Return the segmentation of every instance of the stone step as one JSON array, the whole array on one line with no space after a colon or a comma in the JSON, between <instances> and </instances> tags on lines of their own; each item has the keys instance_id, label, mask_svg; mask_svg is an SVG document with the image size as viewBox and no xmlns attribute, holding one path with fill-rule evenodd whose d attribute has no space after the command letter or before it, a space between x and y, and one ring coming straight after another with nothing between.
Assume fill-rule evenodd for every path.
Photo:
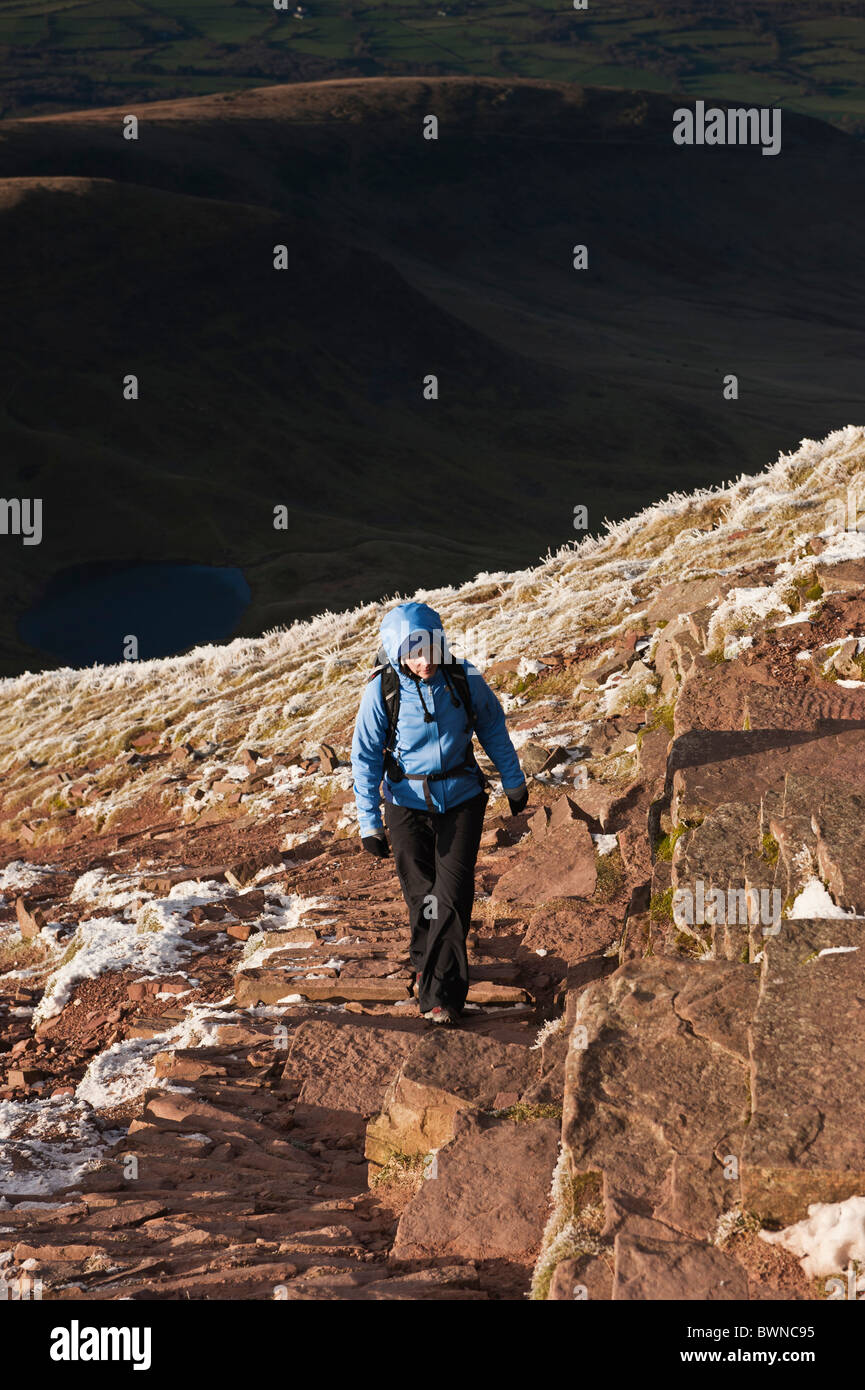
<instances>
[{"instance_id":1,"label":"stone step","mask_svg":"<svg viewBox=\"0 0 865 1390\"><path fill-rule=\"evenodd\" d=\"M527 989L515 986L507 985L485 980L480 980L470 984L467 996L467 1002L482 1005L499 1005L525 1003L530 1005L533 1001L533 997Z\"/></svg>"},{"instance_id":2,"label":"stone step","mask_svg":"<svg viewBox=\"0 0 865 1390\"><path fill-rule=\"evenodd\" d=\"M283 972L264 969L253 969L239 974L235 980L235 1002L242 1007L253 1007L258 1004L270 1005L292 995L301 995L305 1000L329 1002L352 1001L395 1002L410 999L408 978L397 980L357 978L304 980Z\"/></svg>"}]
</instances>

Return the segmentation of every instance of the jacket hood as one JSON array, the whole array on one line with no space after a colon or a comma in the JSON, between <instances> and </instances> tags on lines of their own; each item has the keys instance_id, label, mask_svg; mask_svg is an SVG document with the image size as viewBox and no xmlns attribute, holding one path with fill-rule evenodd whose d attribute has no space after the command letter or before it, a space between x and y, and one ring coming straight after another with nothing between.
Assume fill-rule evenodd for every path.
<instances>
[{"instance_id":1,"label":"jacket hood","mask_svg":"<svg viewBox=\"0 0 865 1390\"><path fill-rule=\"evenodd\" d=\"M385 615L380 628L380 635L383 648L391 665L399 672L400 651L413 633L434 633L434 651L437 646L443 660L451 659L441 618L438 613L425 603L408 602L398 606Z\"/></svg>"}]
</instances>

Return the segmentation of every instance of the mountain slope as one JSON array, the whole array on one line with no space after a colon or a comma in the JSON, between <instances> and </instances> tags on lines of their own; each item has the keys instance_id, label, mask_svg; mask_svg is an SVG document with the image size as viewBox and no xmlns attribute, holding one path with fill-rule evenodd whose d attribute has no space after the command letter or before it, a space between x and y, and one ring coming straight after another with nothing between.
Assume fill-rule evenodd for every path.
<instances>
[{"instance_id":1,"label":"mountain slope","mask_svg":"<svg viewBox=\"0 0 865 1390\"><path fill-rule=\"evenodd\" d=\"M163 661L29 675L0 683L0 733L11 752L0 770L0 1167L10 1251L3 1280L52 1300L503 1300L822 1299L863 1247L861 1041L865 891L861 769L865 723L865 543L859 531L865 428L849 426L723 488L672 497L534 568L419 596L437 604L456 643L471 648L503 703L530 788L529 810L514 818L494 785L477 868L478 893L468 940L471 1004L455 1029L425 1028L412 998L407 925L393 862L365 855L356 832L347 749L381 614L375 605ZM815 1233L799 1225L815 1202L827 1204Z\"/></svg>"},{"instance_id":2,"label":"mountain slope","mask_svg":"<svg viewBox=\"0 0 865 1390\"><path fill-rule=\"evenodd\" d=\"M56 523L38 549L11 547L3 642L7 672L24 660L13 619L50 575L77 560L172 559L244 565L254 593L243 632L363 598L525 563L570 536L575 505L587 505L591 531L676 487L719 481L854 413L859 389L861 145L826 125L785 113L783 153L768 160L755 148L682 149L671 144L673 100L655 95L481 79L379 79L305 84L158 104L142 109L139 141L121 139L122 107L0 124L5 300L17 334L5 350L3 437L12 466L9 490L32 496L37 482ZM141 400L123 402L120 381L142 367ZM290 533L275 533L268 520L281 502L292 514ZM277 239L291 248L287 272L269 267ZM439 116L440 140L424 141L420 128L429 111ZM589 271L573 271L572 246L589 246ZM723 377L738 375L740 399L723 400ZM439 400L421 398L427 374L439 377ZM82 180L72 198L55 181ZM120 478L131 503L114 494Z\"/></svg>"}]
</instances>

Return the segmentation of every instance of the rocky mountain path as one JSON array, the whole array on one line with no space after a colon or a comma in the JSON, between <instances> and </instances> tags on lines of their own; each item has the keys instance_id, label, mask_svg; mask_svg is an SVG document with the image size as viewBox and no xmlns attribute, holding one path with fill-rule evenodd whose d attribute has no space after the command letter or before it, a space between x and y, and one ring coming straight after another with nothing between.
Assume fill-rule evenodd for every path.
<instances>
[{"instance_id":1,"label":"rocky mountain path","mask_svg":"<svg viewBox=\"0 0 865 1390\"><path fill-rule=\"evenodd\" d=\"M194 962L163 977L141 977L131 964L77 980L59 1013L31 1028L33 1007L43 995L38 965L6 972L2 981L9 1064L1 1106L22 1116L10 1147L13 1170L32 1129L43 1144L80 1127L81 1090L98 1106L99 1152L75 1189L57 1189L55 1176L40 1180L38 1155L22 1158L21 1188L7 1180L0 1219L15 1271L28 1271L52 1298L490 1298L525 1292L531 1261L457 1259L437 1254L393 1261L390 1254L402 1208L424 1179L414 1154L387 1169L367 1163L365 1131L401 1061L432 1033L412 997L405 912L392 865L373 862L349 839L318 871L316 859L287 867L291 857L245 843L246 860L179 868L167 843L163 868L142 859L132 838L121 853L86 860L54 851L51 872L21 899L33 921L71 916L84 925L102 909L70 900L70 888L89 874L95 885L138 879L144 901L184 911ZM493 1074L497 1045L528 1052L538 1030L537 1001L552 995L541 957L519 950L518 939L480 921L471 945L471 1003L461 1031L488 1049L482 1065ZM87 1080L112 1051L117 1059L99 1096ZM146 1084L125 1100L123 1077L144 1067ZM449 1085L476 1081L461 1055ZM188 906L197 884L210 884L214 901ZM292 925L267 927L286 901ZM519 1100L516 1092L488 1097L505 1109ZM214 853L227 847L218 829L209 835Z\"/></svg>"},{"instance_id":2,"label":"rocky mountain path","mask_svg":"<svg viewBox=\"0 0 865 1390\"><path fill-rule=\"evenodd\" d=\"M771 565L662 586L609 641L496 661L485 673L502 698L530 787L529 810L511 819L501 797L488 807L469 944L470 1002L458 1028L427 1025L411 995L407 921L392 862L364 855L353 824L346 728L317 752L173 746L170 733L130 732L126 749L86 766L48 767L22 757L0 775L0 1170L0 1293L37 1279L48 1299L682 1299L823 1297L822 1287L782 1243L813 1202L842 1202L864 1191L859 1089L865 886L860 778L865 693L865 560L825 564L816 549L796 585Z\"/></svg>"}]
</instances>

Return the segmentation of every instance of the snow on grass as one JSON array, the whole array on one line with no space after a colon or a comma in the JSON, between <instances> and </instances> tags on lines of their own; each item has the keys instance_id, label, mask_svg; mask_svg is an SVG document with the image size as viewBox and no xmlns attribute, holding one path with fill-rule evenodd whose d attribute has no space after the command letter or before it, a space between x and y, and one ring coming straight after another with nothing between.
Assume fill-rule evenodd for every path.
<instances>
[{"instance_id":1,"label":"snow on grass","mask_svg":"<svg viewBox=\"0 0 865 1390\"><path fill-rule=\"evenodd\" d=\"M312 839L323 829L323 822L318 822L301 831L286 833L280 845L281 852L288 852L299 844L303 844Z\"/></svg>"},{"instance_id":2,"label":"snow on grass","mask_svg":"<svg viewBox=\"0 0 865 1390\"><path fill-rule=\"evenodd\" d=\"M116 1043L93 1058L75 1092L76 1099L85 1102L95 1109L107 1109L121 1104L141 1094L145 1089L162 1085L153 1068L152 1058L159 1050L164 1050L167 1038L166 1034L149 1039L129 1039Z\"/></svg>"},{"instance_id":3,"label":"snow on grass","mask_svg":"<svg viewBox=\"0 0 865 1390\"><path fill-rule=\"evenodd\" d=\"M718 604L709 622L707 641L710 649L722 646L726 659L735 659L751 642L743 642L748 630L761 621L780 620L791 615L791 608L782 596L781 589L788 587L788 581L782 580L775 586L764 586L733 588L724 600ZM727 657L728 649L732 652L732 657Z\"/></svg>"},{"instance_id":4,"label":"snow on grass","mask_svg":"<svg viewBox=\"0 0 865 1390\"><path fill-rule=\"evenodd\" d=\"M55 1017L66 1005L76 984L106 971L130 969L143 976L155 977L167 974L184 974L182 967L190 955L206 951L208 946L191 943L185 936L190 924L184 918L193 906L209 903L223 894L224 888L214 882L197 883L190 881L175 886L169 899L147 901L133 920L122 920L112 916L97 916L80 923L57 969L50 977L34 1016L34 1024Z\"/></svg>"},{"instance_id":5,"label":"snow on grass","mask_svg":"<svg viewBox=\"0 0 865 1390\"><path fill-rule=\"evenodd\" d=\"M98 1125L87 1107L71 1096L18 1102L0 1102L0 1191L17 1194L47 1194L78 1183L102 1162L108 1145L122 1138L122 1131L105 1133Z\"/></svg>"},{"instance_id":6,"label":"snow on grass","mask_svg":"<svg viewBox=\"0 0 865 1390\"><path fill-rule=\"evenodd\" d=\"M753 645L753 636L750 634L746 634L738 638L730 638L726 640L723 651L724 659L728 661L737 659L742 653Z\"/></svg>"},{"instance_id":7,"label":"snow on grass","mask_svg":"<svg viewBox=\"0 0 865 1390\"><path fill-rule=\"evenodd\" d=\"M70 894L70 901L79 902L96 903L109 909L115 909L128 906L137 899L151 896L140 887L140 878L134 875L111 874L105 869L100 867L86 872L77 879Z\"/></svg>"},{"instance_id":8,"label":"snow on grass","mask_svg":"<svg viewBox=\"0 0 865 1390\"><path fill-rule=\"evenodd\" d=\"M41 880L56 871L52 866L30 864L25 861L13 860L0 871L0 892L7 892L26 889L33 886Z\"/></svg>"},{"instance_id":9,"label":"snow on grass","mask_svg":"<svg viewBox=\"0 0 865 1390\"><path fill-rule=\"evenodd\" d=\"M865 1262L865 1196L855 1196L837 1203L817 1203L809 1205L807 1218L778 1232L759 1231L760 1238L767 1243L783 1247L799 1258L803 1272L811 1279L844 1273L852 1261Z\"/></svg>"},{"instance_id":10,"label":"snow on grass","mask_svg":"<svg viewBox=\"0 0 865 1390\"><path fill-rule=\"evenodd\" d=\"M806 881L793 903L789 913L790 919L808 919L843 918L855 915L838 906L833 900L824 884L818 878L812 877Z\"/></svg>"}]
</instances>

